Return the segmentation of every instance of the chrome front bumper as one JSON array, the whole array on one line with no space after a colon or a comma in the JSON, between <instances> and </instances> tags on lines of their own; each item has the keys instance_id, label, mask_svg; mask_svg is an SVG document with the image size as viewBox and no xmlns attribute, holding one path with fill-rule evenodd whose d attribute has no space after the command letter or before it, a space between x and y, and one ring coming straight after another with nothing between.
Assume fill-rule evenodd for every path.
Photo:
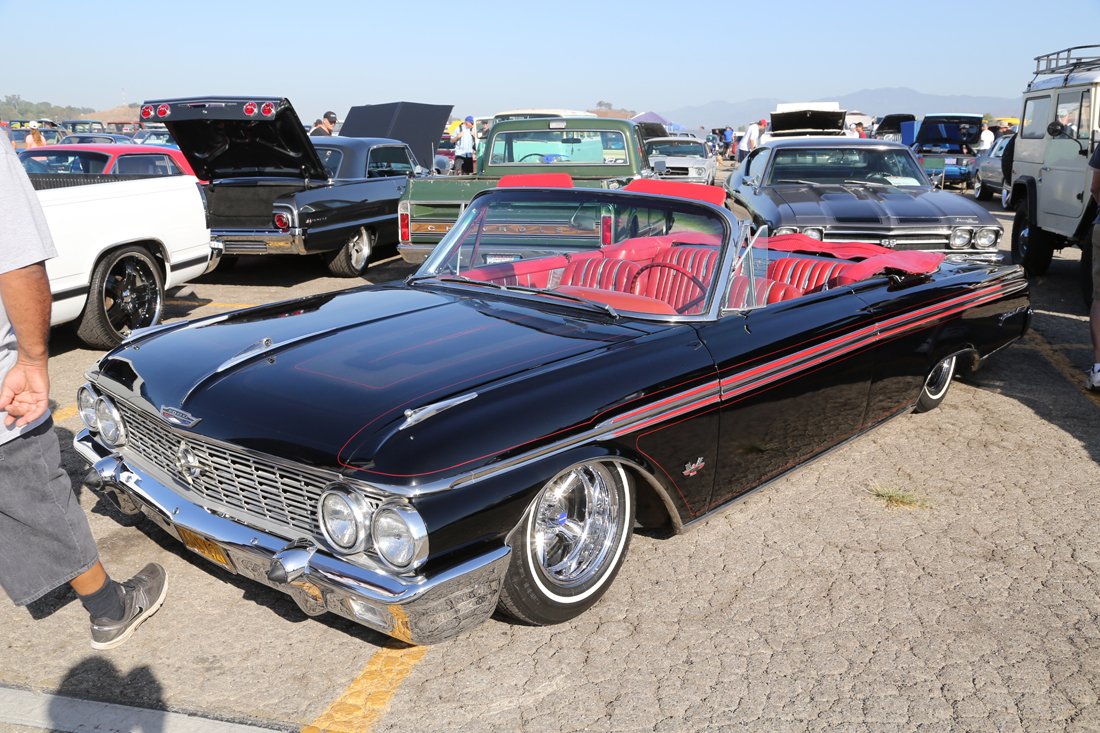
<instances>
[{"instance_id":1,"label":"chrome front bumper","mask_svg":"<svg viewBox=\"0 0 1100 733\"><path fill-rule=\"evenodd\" d=\"M196 535L221 549L229 561L228 566L212 559L221 567L290 595L304 612L312 616L330 612L412 644L432 644L448 640L487 620L494 611L511 555L506 545L428 577L403 578L342 560L307 539L289 541L249 527L194 503L146 471L106 449L85 429L74 438L74 448L93 468L86 483L110 497L125 513L143 513L168 533L188 546L180 531Z\"/></svg>"},{"instance_id":2,"label":"chrome front bumper","mask_svg":"<svg viewBox=\"0 0 1100 733\"><path fill-rule=\"evenodd\" d=\"M211 229L211 239L221 244L225 255L273 254L307 254L304 246L305 230L296 227L288 230L269 229L257 230L235 229Z\"/></svg>"}]
</instances>

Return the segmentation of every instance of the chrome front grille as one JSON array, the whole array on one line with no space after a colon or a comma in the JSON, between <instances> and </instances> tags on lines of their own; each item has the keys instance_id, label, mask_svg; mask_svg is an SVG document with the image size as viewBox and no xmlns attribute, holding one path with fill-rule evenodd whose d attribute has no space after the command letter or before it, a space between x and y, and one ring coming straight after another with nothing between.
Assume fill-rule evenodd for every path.
<instances>
[{"instance_id":1,"label":"chrome front grille","mask_svg":"<svg viewBox=\"0 0 1100 733\"><path fill-rule=\"evenodd\" d=\"M193 434L178 432L158 418L141 411L119 400L117 404L126 424L127 442L124 452L134 455L191 489L197 494L235 513L240 512L270 525L285 526L318 537L321 533L316 517L316 511L322 491L335 477L322 472L303 469L272 461L262 456L209 441ZM198 476L186 478L177 463L177 453L183 441L191 448L200 468ZM373 510L381 501L366 496Z\"/></svg>"},{"instance_id":2,"label":"chrome front grille","mask_svg":"<svg viewBox=\"0 0 1100 733\"><path fill-rule=\"evenodd\" d=\"M829 227L824 230L824 240L828 242L843 242L852 241L873 243L899 250L943 250L948 249L951 230L946 228L907 229L843 228Z\"/></svg>"},{"instance_id":3,"label":"chrome front grille","mask_svg":"<svg viewBox=\"0 0 1100 733\"><path fill-rule=\"evenodd\" d=\"M671 166L666 168L666 175L671 176L688 176L690 173L690 169L687 167L675 167Z\"/></svg>"}]
</instances>

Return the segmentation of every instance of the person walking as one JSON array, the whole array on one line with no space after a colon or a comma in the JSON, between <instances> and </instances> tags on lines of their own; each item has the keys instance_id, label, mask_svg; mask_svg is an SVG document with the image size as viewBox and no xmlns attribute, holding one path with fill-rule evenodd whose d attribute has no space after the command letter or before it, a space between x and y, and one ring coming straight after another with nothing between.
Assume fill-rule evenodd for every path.
<instances>
[{"instance_id":1,"label":"person walking","mask_svg":"<svg viewBox=\"0 0 1100 733\"><path fill-rule=\"evenodd\" d=\"M476 141L473 129L475 119L471 116L467 116L461 124L450 137L451 141L455 143L455 150L453 173L460 175L469 175L473 173L474 159L476 147Z\"/></svg>"},{"instance_id":2,"label":"person walking","mask_svg":"<svg viewBox=\"0 0 1100 733\"><path fill-rule=\"evenodd\" d=\"M101 562L87 520L72 489L71 480L61 466L60 448L49 411L48 343L52 294L43 262L57 255L38 198L5 133L0 132L0 210L5 211L5 225L0 232L0 468L0 585L16 606L25 606L68 582L90 616L92 648L99 650L112 649L129 639L136 629L159 609L168 590L164 568L152 562L123 584L110 578Z\"/></svg>"},{"instance_id":3,"label":"person walking","mask_svg":"<svg viewBox=\"0 0 1100 733\"><path fill-rule=\"evenodd\" d=\"M731 126L727 125L723 133L723 144L724 142L722 153L727 158L733 157L734 153L733 145L734 143L734 132Z\"/></svg>"},{"instance_id":4,"label":"person walking","mask_svg":"<svg viewBox=\"0 0 1100 733\"><path fill-rule=\"evenodd\" d=\"M1092 302L1089 317L1091 338L1093 349L1094 363L1087 376L1086 387L1091 391L1100 391L1100 213L1093 222L1090 241L1092 259L1091 268L1092 294ZM1100 204L1100 147L1097 147L1090 158L1088 166L1091 170L1090 192L1093 200Z\"/></svg>"},{"instance_id":5,"label":"person walking","mask_svg":"<svg viewBox=\"0 0 1100 733\"><path fill-rule=\"evenodd\" d=\"M40 131L40 124L36 121L31 121L28 125L29 131L24 141L24 149L28 150L44 146L47 144L43 136Z\"/></svg>"},{"instance_id":6,"label":"person walking","mask_svg":"<svg viewBox=\"0 0 1100 733\"><path fill-rule=\"evenodd\" d=\"M336 114L332 111L327 111L320 120L320 124L312 129L309 133L310 136L330 136L334 134L335 126L338 120Z\"/></svg>"}]
</instances>

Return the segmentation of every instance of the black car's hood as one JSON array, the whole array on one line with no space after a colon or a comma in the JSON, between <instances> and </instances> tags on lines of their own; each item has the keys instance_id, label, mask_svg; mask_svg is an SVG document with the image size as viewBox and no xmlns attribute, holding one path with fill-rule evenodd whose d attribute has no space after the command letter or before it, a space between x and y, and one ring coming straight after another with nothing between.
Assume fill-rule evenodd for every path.
<instances>
[{"instance_id":1,"label":"black car's hood","mask_svg":"<svg viewBox=\"0 0 1100 733\"><path fill-rule=\"evenodd\" d=\"M451 105L435 105L407 102L355 106L350 109L341 128L341 135L351 137L376 137L397 139L409 145L418 161L425 165L432 160L434 148L440 141L440 132L445 126L452 109Z\"/></svg>"},{"instance_id":2,"label":"black car's hood","mask_svg":"<svg viewBox=\"0 0 1100 733\"><path fill-rule=\"evenodd\" d=\"M140 336L103 358L98 379L112 391L156 409L200 420L192 429L198 434L313 465L353 471L378 464L379 473L449 465L450 451L467 455L479 436L423 433L423 427L438 429L440 417L430 417L415 430L399 430L408 411L478 392L453 412L472 409L491 420L493 415L510 424L515 416L506 414L533 392L554 386L544 372L640 335L638 330L595 319L577 319L574 311L533 308L529 301L455 296L444 290L394 287L369 287L253 309ZM399 446L378 457L387 440Z\"/></svg>"},{"instance_id":3,"label":"black car's hood","mask_svg":"<svg viewBox=\"0 0 1100 733\"><path fill-rule=\"evenodd\" d=\"M169 114L157 118L164 123L199 178L212 181L228 178L281 176L307 179L325 179L327 175L319 157L290 102L286 99L257 97L204 97L182 99L146 101L143 106L156 110L165 105Z\"/></svg>"},{"instance_id":4,"label":"black car's hood","mask_svg":"<svg viewBox=\"0 0 1100 733\"><path fill-rule=\"evenodd\" d=\"M818 224L833 223L859 225L930 225L948 218L974 219L985 213L981 207L958 195L938 190L889 188L852 185L784 185L764 190L779 209L793 217L793 221L786 215L781 217L783 224Z\"/></svg>"}]
</instances>

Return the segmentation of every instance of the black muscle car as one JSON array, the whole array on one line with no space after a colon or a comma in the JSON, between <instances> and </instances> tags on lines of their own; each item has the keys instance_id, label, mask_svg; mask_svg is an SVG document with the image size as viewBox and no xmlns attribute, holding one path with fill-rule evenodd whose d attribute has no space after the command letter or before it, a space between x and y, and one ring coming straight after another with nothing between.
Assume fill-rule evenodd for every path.
<instances>
[{"instance_id":1,"label":"black muscle car","mask_svg":"<svg viewBox=\"0 0 1100 733\"><path fill-rule=\"evenodd\" d=\"M1001 261L996 248L1004 229L985 208L959 195L934 188L910 150L903 145L882 140L851 138L801 138L774 140L757 148L727 180L728 206L757 229L766 225L772 234L800 233L829 242L853 241L872 242L896 250L928 250L994 262Z\"/></svg>"},{"instance_id":2,"label":"black muscle car","mask_svg":"<svg viewBox=\"0 0 1100 733\"><path fill-rule=\"evenodd\" d=\"M289 593L308 615L331 612L411 643L444 641L487 619L497 609L531 625L564 622L593 605L608 589L626 557L634 524L679 530L830 448L893 417L938 406L958 370L969 370L1025 333L1030 316L1027 282L1020 268L950 261L937 253L892 251L872 244L832 245L798 235L750 239L748 228L723 208L721 188L640 180L619 191L573 187L568 175L508 177L476 197L418 273L406 280L242 310L139 333L97 362L77 397L83 422L74 446L93 467L85 481L130 513L142 512L187 547L230 571Z\"/></svg>"},{"instance_id":3,"label":"black muscle car","mask_svg":"<svg viewBox=\"0 0 1100 733\"><path fill-rule=\"evenodd\" d=\"M333 275L351 277L363 273L375 245L397 243L397 203L410 177L424 174L408 145L399 140L382 138L308 137L288 99L214 97L147 101L142 108L142 118L163 121L200 179L210 182L204 187L211 238L224 249L223 263L240 254L321 254Z\"/></svg>"}]
</instances>

